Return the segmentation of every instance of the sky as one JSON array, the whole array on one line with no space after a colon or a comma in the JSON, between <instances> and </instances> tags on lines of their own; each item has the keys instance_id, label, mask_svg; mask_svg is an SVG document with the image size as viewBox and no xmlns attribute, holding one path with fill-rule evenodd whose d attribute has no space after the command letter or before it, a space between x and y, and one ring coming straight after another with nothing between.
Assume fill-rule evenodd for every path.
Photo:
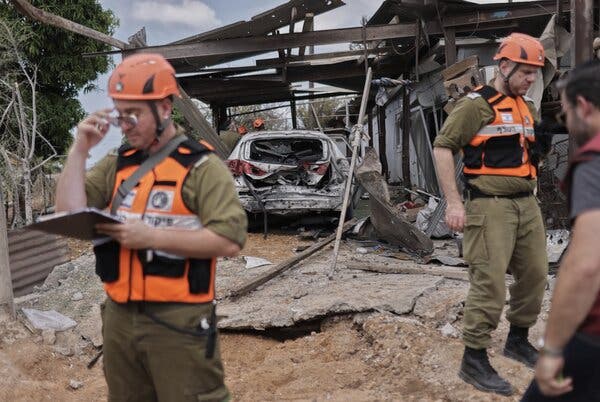
<instances>
[{"instance_id":1,"label":"sky","mask_svg":"<svg viewBox=\"0 0 600 402\"><path fill-rule=\"evenodd\" d=\"M238 21L247 20L254 16L279 5L286 3L286 0L135 0L131 1L113 0L99 0L104 9L111 9L120 21L120 25L112 36L127 43L127 38L145 26L148 45L161 45ZM362 16L370 17L377 9L382 2L375 0L345 0L346 5L315 17L315 29L319 30L361 26ZM106 92L108 74L103 74L95 83L99 89L86 94L80 94L79 98L85 111L89 113L102 108L111 107L112 103ZM117 128L112 128L106 138L92 150L88 165L92 164L121 142L121 134ZM315 48L315 52L330 51L330 47ZM236 64L247 65L253 62L247 60ZM297 23L296 32L301 29L302 23ZM120 62L120 55L114 58L115 63ZM347 44L340 45L347 49Z\"/></svg>"}]
</instances>

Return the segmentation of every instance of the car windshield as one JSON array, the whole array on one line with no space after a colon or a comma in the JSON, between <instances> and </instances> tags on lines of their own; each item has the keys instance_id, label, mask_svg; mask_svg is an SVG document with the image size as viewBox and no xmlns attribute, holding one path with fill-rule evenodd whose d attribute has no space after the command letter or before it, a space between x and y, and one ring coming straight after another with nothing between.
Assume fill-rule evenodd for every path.
<instances>
[{"instance_id":1,"label":"car windshield","mask_svg":"<svg viewBox=\"0 0 600 402\"><path fill-rule=\"evenodd\" d=\"M296 164L299 162L312 162L324 159L323 150L323 143L320 139L297 138L277 138L275 139L258 139L252 142L250 146L250 159L254 161L258 161L266 163L287 164Z\"/></svg>"}]
</instances>

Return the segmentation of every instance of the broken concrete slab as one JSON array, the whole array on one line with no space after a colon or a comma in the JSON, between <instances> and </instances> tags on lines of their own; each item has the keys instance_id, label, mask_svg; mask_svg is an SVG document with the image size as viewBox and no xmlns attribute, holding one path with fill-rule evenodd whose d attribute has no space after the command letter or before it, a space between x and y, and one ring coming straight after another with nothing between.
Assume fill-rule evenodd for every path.
<instances>
[{"instance_id":1,"label":"broken concrete slab","mask_svg":"<svg viewBox=\"0 0 600 402\"><path fill-rule=\"evenodd\" d=\"M54 310L43 311L34 309L23 308L22 311L35 329L45 330L64 331L78 325L75 321L70 318L59 313Z\"/></svg>"},{"instance_id":2,"label":"broken concrete slab","mask_svg":"<svg viewBox=\"0 0 600 402\"><path fill-rule=\"evenodd\" d=\"M327 279L328 259L319 253L306 260L294 270L280 276L277 281L273 281L259 288L252 293L236 301L224 300L219 304L218 314L225 317L218 323L221 329L262 329L292 326L299 323L331 315L369 311L386 311L398 314L406 314L411 312L418 297L431 289L435 289L444 279L428 275L381 274L377 273L357 271L350 272L345 270L338 272L333 280ZM341 256L340 267L345 264L344 260L346 256Z\"/></svg>"}]
</instances>

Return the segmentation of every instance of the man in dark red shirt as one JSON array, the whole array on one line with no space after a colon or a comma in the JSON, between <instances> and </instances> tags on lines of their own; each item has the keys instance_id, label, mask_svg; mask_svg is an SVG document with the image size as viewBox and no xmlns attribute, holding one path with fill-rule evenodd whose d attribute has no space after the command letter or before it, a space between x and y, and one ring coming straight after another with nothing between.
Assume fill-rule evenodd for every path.
<instances>
[{"instance_id":1,"label":"man in dark red shirt","mask_svg":"<svg viewBox=\"0 0 600 402\"><path fill-rule=\"evenodd\" d=\"M579 148L572 159L563 187L569 203L572 228L570 245L561 264L552 300L552 305L535 372L535 378L522 399L527 402L544 401L600 401L600 175L600 64L597 60L576 68L558 84L562 101L562 114L570 134L575 140Z\"/></svg>"}]
</instances>

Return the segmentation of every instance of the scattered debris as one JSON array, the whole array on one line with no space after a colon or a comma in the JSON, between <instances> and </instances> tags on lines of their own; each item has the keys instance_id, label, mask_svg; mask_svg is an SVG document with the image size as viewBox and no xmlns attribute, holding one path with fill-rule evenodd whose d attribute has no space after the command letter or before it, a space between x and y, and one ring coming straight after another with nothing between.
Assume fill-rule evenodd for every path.
<instances>
[{"instance_id":1,"label":"scattered debris","mask_svg":"<svg viewBox=\"0 0 600 402\"><path fill-rule=\"evenodd\" d=\"M404 263L402 264L390 264L356 262L348 262L346 265L348 269L369 271L392 274L407 274L428 275L441 276L445 278L465 281L469 281L468 273L463 270L458 270L446 268L431 268L420 265Z\"/></svg>"},{"instance_id":2,"label":"scattered debris","mask_svg":"<svg viewBox=\"0 0 600 402\"><path fill-rule=\"evenodd\" d=\"M83 299L83 294L80 292L75 292L71 298L72 301L79 301Z\"/></svg>"},{"instance_id":3,"label":"scattered debris","mask_svg":"<svg viewBox=\"0 0 600 402\"><path fill-rule=\"evenodd\" d=\"M53 310L46 311L42 311L34 309L23 308L22 310L27 318L35 328L43 330L50 329L57 331L64 331L78 325L75 321Z\"/></svg>"},{"instance_id":4,"label":"scattered debris","mask_svg":"<svg viewBox=\"0 0 600 402\"><path fill-rule=\"evenodd\" d=\"M547 230L547 244L548 262L551 264L558 264L563 255L567 248L570 240L570 230L561 229L557 230Z\"/></svg>"},{"instance_id":5,"label":"scattered debris","mask_svg":"<svg viewBox=\"0 0 600 402\"><path fill-rule=\"evenodd\" d=\"M446 255L441 255L437 254L432 256L429 260L430 264L432 262L438 262L442 264L443 265L450 266L454 266L465 267L469 265L461 258L458 258Z\"/></svg>"},{"instance_id":6,"label":"scattered debris","mask_svg":"<svg viewBox=\"0 0 600 402\"><path fill-rule=\"evenodd\" d=\"M42 339L45 345L54 345L56 341L56 334L55 330L51 329L46 329L42 331Z\"/></svg>"},{"instance_id":7,"label":"scattered debris","mask_svg":"<svg viewBox=\"0 0 600 402\"><path fill-rule=\"evenodd\" d=\"M72 379L71 379L69 383L69 385L72 389L76 390L82 387L83 386L83 382Z\"/></svg>"},{"instance_id":8,"label":"scattered debris","mask_svg":"<svg viewBox=\"0 0 600 402\"><path fill-rule=\"evenodd\" d=\"M289 259L277 265L270 270L257 277L252 279L246 283L242 284L239 288L233 290L229 293L229 297L236 298L245 295L283 272L294 266L298 262L313 254L324 247L335 239L335 234L333 234L314 244L304 251ZM350 230L356 222L356 219L352 219L343 225L343 232Z\"/></svg>"},{"instance_id":9,"label":"scattered debris","mask_svg":"<svg viewBox=\"0 0 600 402\"><path fill-rule=\"evenodd\" d=\"M262 258L248 256L244 256L244 258L246 262L245 268L249 269L267 265L272 265L272 262Z\"/></svg>"},{"instance_id":10,"label":"scattered debris","mask_svg":"<svg viewBox=\"0 0 600 402\"><path fill-rule=\"evenodd\" d=\"M434 212L437 206L438 206L438 202L432 197L430 197L427 206L423 208L417 213L416 220L416 227L425 233L430 229L431 237L437 238L441 238L446 237L451 235L451 232L446 223L442 220L434 222L435 218ZM432 231L430 225L435 225Z\"/></svg>"},{"instance_id":11,"label":"scattered debris","mask_svg":"<svg viewBox=\"0 0 600 402\"><path fill-rule=\"evenodd\" d=\"M456 338L460 335L459 334L457 330L452 324L448 323L446 323L440 330L441 334L445 337L449 337Z\"/></svg>"},{"instance_id":12,"label":"scattered debris","mask_svg":"<svg viewBox=\"0 0 600 402\"><path fill-rule=\"evenodd\" d=\"M362 164L357 169L357 173L356 177L361 185L370 195L371 222L380 238L392 244L400 246L416 256L421 257L431 254L433 251L433 243L424 233L408 222L391 206L389 192L385 178L381 174L381 164L378 156L373 148L367 148Z\"/></svg>"}]
</instances>

